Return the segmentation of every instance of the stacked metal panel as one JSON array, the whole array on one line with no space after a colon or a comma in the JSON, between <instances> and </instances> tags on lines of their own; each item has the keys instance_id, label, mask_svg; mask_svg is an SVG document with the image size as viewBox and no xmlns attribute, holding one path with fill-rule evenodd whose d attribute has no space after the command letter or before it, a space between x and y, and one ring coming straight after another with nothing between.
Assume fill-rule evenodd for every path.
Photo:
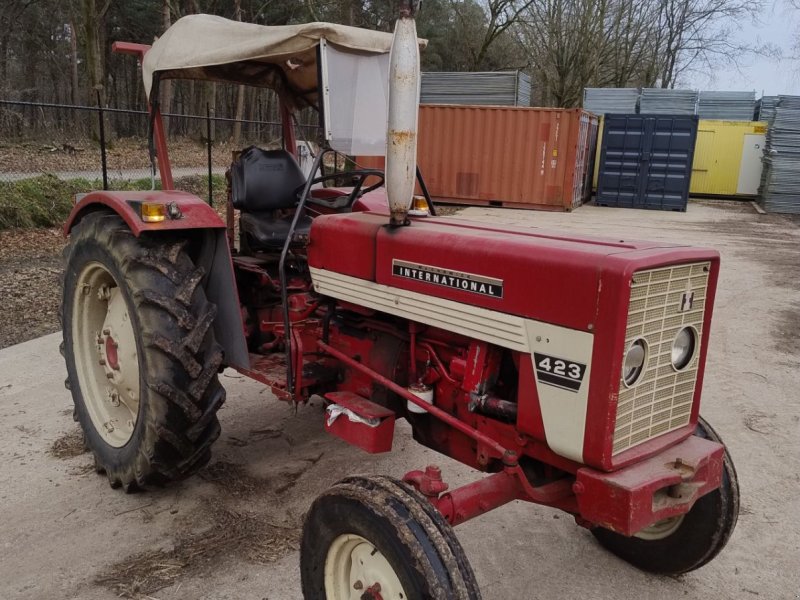
<instances>
[{"instance_id":1,"label":"stacked metal panel","mask_svg":"<svg viewBox=\"0 0 800 600\"><path fill-rule=\"evenodd\" d=\"M639 88L585 88L583 105L584 109L591 112L599 115L603 115L607 113L618 114L632 114L637 112L637 108L639 97Z\"/></svg>"},{"instance_id":2,"label":"stacked metal panel","mask_svg":"<svg viewBox=\"0 0 800 600\"><path fill-rule=\"evenodd\" d=\"M767 212L800 214L800 159L800 96L779 96L777 107L774 110L774 116L769 123L763 160L764 166L759 202Z\"/></svg>"},{"instance_id":3,"label":"stacked metal panel","mask_svg":"<svg viewBox=\"0 0 800 600\"><path fill-rule=\"evenodd\" d=\"M757 103L757 113L753 119L757 121L771 121L774 117L774 112L778 102L778 96L763 96Z\"/></svg>"},{"instance_id":4,"label":"stacked metal panel","mask_svg":"<svg viewBox=\"0 0 800 600\"><path fill-rule=\"evenodd\" d=\"M694 115L696 111L696 106L698 98L698 92L694 90L666 89L657 88L644 88L641 93L639 113L646 114L679 115Z\"/></svg>"},{"instance_id":5,"label":"stacked metal panel","mask_svg":"<svg viewBox=\"0 0 800 600\"><path fill-rule=\"evenodd\" d=\"M492 105L499 106L530 106L531 88L530 76L518 71L508 72L426 72L422 74L420 102L424 104Z\"/></svg>"},{"instance_id":6,"label":"stacked metal panel","mask_svg":"<svg viewBox=\"0 0 800 600\"><path fill-rule=\"evenodd\" d=\"M701 91L698 98L697 113L701 119L722 120L733 120L750 121L753 117L755 109L755 92L715 91Z\"/></svg>"}]
</instances>

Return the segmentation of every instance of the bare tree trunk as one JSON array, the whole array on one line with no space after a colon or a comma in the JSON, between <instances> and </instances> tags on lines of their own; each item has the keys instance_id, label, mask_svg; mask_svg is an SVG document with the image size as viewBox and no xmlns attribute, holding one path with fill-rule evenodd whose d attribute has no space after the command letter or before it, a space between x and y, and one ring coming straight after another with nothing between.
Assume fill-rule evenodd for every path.
<instances>
[{"instance_id":1,"label":"bare tree trunk","mask_svg":"<svg viewBox=\"0 0 800 600\"><path fill-rule=\"evenodd\" d=\"M172 96L173 96L172 87L172 82L169 78L160 82L160 104L162 115L171 112ZM162 7L162 28L165 32L171 25L171 10L169 0L163 0ZM163 126L165 135L169 135L170 127L169 117L163 117Z\"/></svg>"},{"instance_id":2,"label":"bare tree trunk","mask_svg":"<svg viewBox=\"0 0 800 600\"><path fill-rule=\"evenodd\" d=\"M238 148L240 144L242 125L241 121L243 117L245 101L245 85L239 85L237 91L237 99L232 141L234 148ZM235 0L235 17L237 21L242 21L242 17L241 0Z\"/></svg>"},{"instance_id":3,"label":"bare tree trunk","mask_svg":"<svg viewBox=\"0 0 800 600\"><path fill-rule=\"evenodd\" d=\"M71 88L71 103L75 105L79 104L79 96L80 92L79 88L78 67L78 50L77 33L74 22L69 23L70 35L70 66Z\"/></svg>"}]
</instances>

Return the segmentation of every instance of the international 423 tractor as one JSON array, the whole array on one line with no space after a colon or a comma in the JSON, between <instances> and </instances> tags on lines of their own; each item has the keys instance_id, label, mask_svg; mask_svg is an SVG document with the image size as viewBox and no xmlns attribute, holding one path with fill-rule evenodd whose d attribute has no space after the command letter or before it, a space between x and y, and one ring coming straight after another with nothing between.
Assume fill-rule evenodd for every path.
<instances>
[{"instance_id":1,"label":"international 423 tractor","mask_svg":"<svg viewBox=\"0 0 800 600\"><path fill-rule=\"evenodd\" d=\"M476 599L481 591L452 527L516 499L554 507L573 515L605 548L641 569L673 575L699 568L715 557L728 541L738 516L738 485L732 461L716 433L698 414L719 265L719 254L707 249L614 239L610 240L437 217L416 164L420 42L415 27L416 2L404 1L393 35L327 23L268 27L201 15L182 18L151 46L119 42L114 49L140 58L151 117L152 160L157 163L163 190L146 192L97 191L78 198L65 228L69 235L63 296L63 349L76 413L99 472L128 492L191 476L206 464L221 428L216 414L226 398L217 374L230 367L264 384L281 400L302 404L315 395L325 399L324 428L372 454L391 450L396 419L407 419L416 441L483 473L472 483L450 490L438 467L420 465L397 478L353 475L317 497L307 513L300 548L302 589L305 599ZM245 149L231 165L227 220L194 195L174 190L158 103L159 82L171 77L260 86L277 91L283 117L283 149ZM319 110L325 140L307 176L297 163L294 114L305 106ZM333 154L386 156L386 172L357 167L346 173L347 187L330 186L343 176L325 171Z\"/></svg>"}]
</instances>

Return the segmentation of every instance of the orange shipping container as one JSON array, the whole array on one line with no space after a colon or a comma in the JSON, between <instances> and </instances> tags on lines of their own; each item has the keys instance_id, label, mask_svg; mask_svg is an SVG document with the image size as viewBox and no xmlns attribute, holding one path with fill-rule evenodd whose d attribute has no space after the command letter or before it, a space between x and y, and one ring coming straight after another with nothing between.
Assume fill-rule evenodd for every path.
<instances>
[{"instance_id":1,"label":"orange shipping container","mask_svg":"<svg viewBox=\"0 0 800 600\"><path fill-rule=\"evenodd\" d=\"M419 114L419 136L418 159L421 171L432 196L437 199L461 203L472 203L563 210L571 210L580 205L590 192L588 166L594 164L592 160L596 143L597 117L580 109L561 109L440 105L422 105Z\"/></svg>"},{"instance_id":2,"label":"orange shipping container","mask_svg":"<svg viewBox=\"0 0 800 600\"><path fill-rule=\"evenodd\" d=\"M591 113L580 109L565 109L448 105L421 105L419 112L418 163L431 196L436 200L458 203L569 211L581 204L591 193L591 176L595 153L598 118ZM377 165L376 159L362 159L359 164Z\"/></svg>"}]
</instances>

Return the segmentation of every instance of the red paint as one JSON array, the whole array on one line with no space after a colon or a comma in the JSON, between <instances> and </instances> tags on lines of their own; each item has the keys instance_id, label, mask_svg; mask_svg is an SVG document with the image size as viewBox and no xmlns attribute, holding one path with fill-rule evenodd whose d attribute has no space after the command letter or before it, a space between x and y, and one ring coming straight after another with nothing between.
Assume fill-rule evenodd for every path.
<instances>
[{"instance_id":1,"label":"red paint","mask_svg":"<svg viewBox=\"0 0 800 600\"><path fill-rule=\"evenodd\" d=\"M310 265L319 268L334 270L339 273L367 280L375 280L375 244L378 231L387 225L387 217L368 213L351 213L332 216L319 216L313 220L311 239L307 249ZM346 249L343 248L343 240L346 240Z\"/></svg>"},{"instance_id":2,"label":"red paint","mask_svg":"<svg viewBox=\"0 0 800 600\"><path fill-rule=\"evenodd\" d=\"M91 211L107 208L120 215L137 238L143 231L156 231L210 228L225 228L225 224L213 208L192 194L179 191L139 191L135 192L95 191L84 196L74 206L64 226L64 232L67 236L76 222ZM142 221L140 214L131 203L149 202L167 204L174 202L180 210L182 216L177 219L166 218L163 222L149 223Z\"/></svg>"},{"instance_id":3,"label":"red paint","mask_svg":"<svg viewBox=\"0 0 800 600\"><path fill-rule=\"evenodd\" d=\"M383 453L391 450L394 430L395 412L350 392L332 392L325 395L326 400L344 407L363 418L380 420L380 424L374 427L360 422L352 421L344 414L339 415L332 423L328 422L327 412L325 419L325 430L351 444L361 448L369 453Z\"/></svg>"},{"instance_id":4,"label":"red paint","mask_svg":"<svg viewBox=\"0 0 800 600\"><path fill-rule=\"evenodd\" d=\"M470 437L479 443L485 445L501 456L506 455L507 449L493 440L434 405L429 404L392 381L323 342L319 341L317 345L322 350L354 369L361 372L401 397L425 409L430 414L451 427Z\"/></svg>"},{"instance_id":5,"label":"red paint","mask_svg":"<svg viewBox=\"0 0 800 600\"><path fill-rule=\"evenodd\" d=\"M691 435L684 441L650 458L610 474L583 468L578 471L576 480L577 500L581 518L629 536L660 520L688 512L698 498L718 488L721 483L724 447L720 444Z\"/></svg>"},{"instance_id":6,"label":"red paint","mask_svg":"<svg viewBox=\"0 0 800 600\"><path fill-rule=\"evenodd\" d=\"M114 370L119 370L118 345L111 336L107 336L105 342L105 348L106 360L109 367Z\"/></svg>"}]
</instances>

